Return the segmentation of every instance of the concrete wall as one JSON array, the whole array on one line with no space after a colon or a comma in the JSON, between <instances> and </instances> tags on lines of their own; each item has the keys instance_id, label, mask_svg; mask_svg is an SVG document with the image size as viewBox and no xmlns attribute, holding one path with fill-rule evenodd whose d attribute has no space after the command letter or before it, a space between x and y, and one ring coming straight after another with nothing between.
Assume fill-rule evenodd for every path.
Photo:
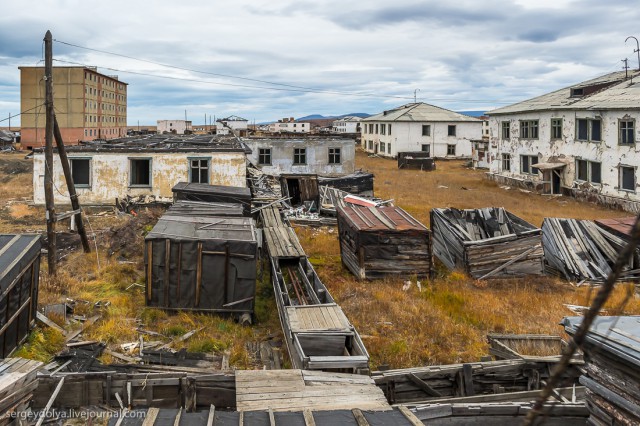
<instances>
[{"instance_id":1,"label":"concrete wall","mask_svg":"<svg viewBox=\"0 0 640 426\"><path fill-rule=\"evenodd\" d=\"M162 153L140 152L105 152L69 153L69 158L90 158L90 187L77 187L80 203L100 205L114 204L116 198L123 198L127 195L134 196L151 196L160 201L171 201L173 196L171 189L177 182L189 182L189 158L210 158L210 167L209 174L210 184L246 187L246 158L244 153L238 152L193 152L166 152ZM130 187L130 158L151 158L152 172L151 187ZM34 156L34 167L33 184L35 204L44 204L44 152L36 152ZM54 181L54 198L56 203L70 204L63 172L58 156L54 155L53 177Z\"/></svg>"},{"instance_id":2,"label":"concrete wall","mask_svg":"<svg viewBox=\"0 0 640 426\"><path fill-rule=\"evenodd\" d=\"M271 123L269 126L269 132L274 133L284 132L299 133L308 133L310 130L310 123L294 122L279 122L277 123Z\"/></svg>"},{"instance_id":3,"label":"concrete wall","mask_svg":"<svg viewBox=\"0 0 640 426\"><path fill-rule=\"evenodd\" d=\"M270 140L243 140L252 151L249 157L252 163L259 166L265 173L277 175L284 173L312 173L324 175L343 174L349 174L355 172L355 141L350 139L315 140L311 139L283 140ZM294 148L306 148L306 165L293 165ZM261 149L271 149L272 159L271 165L258 165L259 151ZM329 158L329 148L341 148L341 164L328 164Z\"/></svg>"},{"instance_id":4,"label":"concrete wall","mask_svg":"<svg viewBox=\"0 0 640 426\"><path fill-rule=\"evenodd\" d=\"M185 131L192 131L192 122L183 120L157 120L157 131L160 135L164 132L179 134L185 134Z\"/></svg>"},{"instance_id":5,"label":"concrete wall","mask_svg":"<svg viewBox=\"0 0 640 426\"><path fill-rule=\"evenodd\" d=\"M520 155L537 155L540 162L551 162L560 161L568 164L562 169L561 186L592 194L597 194L629 200L640 201L638 190L638 173L637 169L640 165L640 147L637 143L632 145L620 145L618 141L618 120L623 119L635 119L635 141L639 138L640 111L611 111L602 110L598 111L554 111L495 116L490 116L490 173L514 177L524 177L535 182L542 181L542 175L526 175L521 172ZM576 140L576 118L601 118L601 142L588 142ZM601 163L601 184L578 181L576 177L576 159L592 161ZM636 191L619 190L620 165L636 167ZM520 139L520 120L539 120L539 139ZM562 118L562 138L551 140L551 118ZM501 124L504 120L510 122L510 137L503 140L501 133ZM511 154L511 170L502 170L502 153Z\"/></svg>"},{"instance_id":6,"label":"concrete wall","mask_svg":"<svg viewBox=\"0 0 640 426\"><path fill-rule=\"evenodd\" d=\"M375 152L377 145L379 156L396 157L398 152L415 151L421 151L423 143L430 145L430 156L444 158L472 158L472 139L482 139L482 123L479 119L478 122L384 122L361 121L361 138L364 149L369 152ZM422 136L422 125L431 125L430 136ZM456 145L455 156L447 155L447 148L449 144ZM448 136L448 125L456 125L456 136ZM386 135L382 135L380 124L386 124ZM385 153L380 152L381 143L385 143ZM370 133L369 124L373 124L374 128ZM391 135L387 129L391 123ZM378 134L374 129L378 123ZM391 149L389 152L389 144L391 144ZM370 149L370 141L373 147Z\"/></svg>"}]
</instances>

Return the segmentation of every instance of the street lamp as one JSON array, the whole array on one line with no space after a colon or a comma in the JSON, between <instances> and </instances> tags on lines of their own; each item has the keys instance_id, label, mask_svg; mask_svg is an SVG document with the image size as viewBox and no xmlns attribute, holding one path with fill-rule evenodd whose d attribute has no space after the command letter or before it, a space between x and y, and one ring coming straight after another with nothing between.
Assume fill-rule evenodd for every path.
<instances>
[{"instance_id":1,"label":"street lamp","mask_svg":"<svg viewBox=\"0 0 640 426\"><path fill-rule=\"evenodd\" d=\"M630 36L625 39L625 44L629 39L633 39L636 41L637 47L633 52L638 54L638 68L640 71L640 44L637 38L633 36Z\"/></svg>"}]
</instances>

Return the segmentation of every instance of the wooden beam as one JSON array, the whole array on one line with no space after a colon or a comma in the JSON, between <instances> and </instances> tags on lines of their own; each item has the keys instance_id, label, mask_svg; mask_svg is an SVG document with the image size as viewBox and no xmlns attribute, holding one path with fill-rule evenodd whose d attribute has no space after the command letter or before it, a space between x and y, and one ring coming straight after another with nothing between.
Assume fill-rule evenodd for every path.
<instances>
[{"instance_id":1,"label":"wooden beam","mask_svg":"<svg viewBox=\"0 0 640 426\"><path fill-rule=\"evenodd\" d=\"M212 405L210 405L209 413L207 421L207 426L213 426L215 422L215 407L212 403Z\"/></svg>"},{"instance_id":2,"label":"wooden beam","mask_svg":"<svg viewBox=\"0 0 640 426\"><path fill-rule=\"evenodd\" d=\"M58 383L53 393L47 403L43 411L43 416L38 419L36 426L41 426L46 418L47 420L47 414L51 408L63 385L66 378L63 376Z\"/></svg>"},{"instance_id":3,"label":"wooden beam","mask_svg":"<svg viewBox=\"0 0 640 426\"><path fill-rule=\"evenodd\" d=\"M525 257L529 254L541 247L537 243L535 246L530 248L507 262L491 271L479 278L479 280L485 279L495 274L508 266Z\"/></svg>"},{"instance_id":4,"label":"wooden beam","mask_svg":"<svg viewBox=\"0 0 640 426\"><path fill-rule=\"evenodd\" d=\"M409 410L406 406L397 406L398 409L410 423L414 426L424 426L424 423L417 418L414 413Z\"/></svg>"},{"instance_id":5,"label":"wooden beam","mask_svg":"<svg viewBox=\"0 0 640 426\"><path fill-rule=\"evenodd\" d=\"M414 373L410 372L407 377L417 386L427 394L427 395L435 397L442 397L442 395L437 391L430 386L416 375Z\"/></svg>"},{"instance_id":6,"label":"wooden beam","mask_svg":"<svg viewBox=\"0 0 640 426\"><path fill-rule=\"evenodd\" d=\"M53 70L52 35L50 31L47 31L44 39L45 55L45 104L46 108L45 119L45 143L44 186L46 211L48 274L55 277L57 263L56 254L57 250L55 228L55 208L53 188L53 140L54 126Z\"/></svg>"},{"instance_id":7,"label":"wooden beam","mask_svg":"<svg viewBox=\"0 0 640 426\"><path fill-rule=\"evenodd\" d=\"M358 426L370 426L368 422L360 409L354 408L356 409L352 409L352 412L356 421L358 424Z\"/></svg>"},{"instance_id":8,"label":"wooden beam","mask_svg":"<svg viewBox=\"0 0 640 426\"><path fill-rule=\"evenodd\" d=\"M303 412L304 419L305 423L306 426L316 426L314 418L311 410L309 409L305 409Z\"/></svg>"},{"instance_id":9,"label":"wooden beam","mask_svg":"<svg viewBox=\"0 0 640 426\"><path fill-rule=\"evenodd\" d=\"M144 423L143 421L142 426L153 426L155 422L159 412L159 408L149 408L145 416Z\"/></svg>"}]
</instances>

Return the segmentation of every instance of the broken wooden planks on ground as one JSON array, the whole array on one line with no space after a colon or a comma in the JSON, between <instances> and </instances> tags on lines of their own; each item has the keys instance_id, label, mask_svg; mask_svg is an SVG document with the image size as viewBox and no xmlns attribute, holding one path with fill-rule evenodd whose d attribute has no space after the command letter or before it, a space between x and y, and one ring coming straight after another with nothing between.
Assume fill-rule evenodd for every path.
<instances>
[{"instance_id":1,"label":"broken wooden planks on ground","mask_svg":"<svg viewBox=\"0 0 640 426\"><path fill-rule=\"evenodd\" d=\"M6 358L0 362L0 424L13 415L25 410L38 384L37 379L37 372L43 370L43 364L42 362L20 358Z\"/></svg>"},{"instance_id":2,"label":"broken wooden planks on ground","mask_svg":"<svg viewBox=\"0 0 640 426\"><path fill-rule=\"evenodd\" d=\"M505 334L489 333L487 339L490 347L488 352L497 359L518 359L534 361L538 361L557 362L561 358L563 351L567 344L560 336L535 334ZM577 361L582 360L581 355L576 354L573 359Z\"/></svg>"},{"instance_id":3,"label":"broken wooden planks on ground","mask_svg":"<svg viewBox=\"0 0 640 426\"><path fill-rule=\"evenodd\" d=\"M423 367L373 372L372 377L376 383L383 391L391 404L421 401L432 401L437 402L438 398L467 397L478 395L527 391L541 389L541 381L549 377L551 368L555 365L555 361L539 361L517 360L510 360L481 362ZM563 377L562 386L570 386L577 383L577 378L580 374L581 361L576 360ZM434 396L437 391L440 397Z\"/></svg>"},{"instance_id":4,"label":"broken wooden planks on ground","mask_svg":"<svg viewBox=\"0 0 640 426\"><path fill-rule=\"evenodd\" d=\"M589 220L583 220L552 218L545 218L542 227L542 236L545 258L545 269L550 273L564 278L571 281L578 281L590 283L602 283L609 275L619 253L627 243L625 239L613 234ZM640 250L636 250L631 259L621 273L619 279L621 281L640 281Z\"/></svg>"},{"instance_id":5,"label":"broken wooden planks on ground","mask_svg":"<svg viewBox=\"0 0 640 426\"><path fill-rule=\"evenodd\" d=\"M515 277L544 274L541 230L502 208L491 208L461 210L453 208L443 209L432 209L430 214L433 239L433 254L450 269L459 269L478 279Z\"/></svg>"},{"instance_id":6,"label":"broken wooden planks on ground","mask_svg":"<svg viewBox=\"0 0 640 426\"><path fill-rule=\"evenodd\" d=\"M338 226L342 263L359 279L375 279L391 276L428 278L432 276L431 232L422 224L401 208L389 206L369 207L347 203L337 208L338 218Z\"/></svg>"}]
</instances>

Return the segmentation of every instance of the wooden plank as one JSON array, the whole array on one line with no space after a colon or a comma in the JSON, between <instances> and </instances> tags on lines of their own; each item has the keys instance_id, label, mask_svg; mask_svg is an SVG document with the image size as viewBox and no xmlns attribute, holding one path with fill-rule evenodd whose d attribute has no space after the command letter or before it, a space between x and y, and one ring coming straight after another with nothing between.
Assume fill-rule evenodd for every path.
<instances>
[{"instance_id":1,"label":"wooden plank","mask_svg":"<svg viewBox=\"0 0 640 426\"><path fill-rule=\"evenodd\" d=\"M357 408L351 410L358 425L359 426L369 426L368 422L364 416L361 410Z\"/></svg>"},{"instance_id":2,"label":"wooden plank","mask_svg":"<svg viewBox=\"0 0 640 426\"><path fill-rule=\"evenodd\" d=\"M53 393L49 399L43 411L44 415L38 419L35 426L41 426L47 417L47 414L51 408L55 400L63 386L64 385L65 377L63 376L58 383Z\"/></svg>"},{"instance_id":3,"label":"wooden plank","mask_svg":"<svg viewBox=\"0 0 640 426\"><path fill-rule=\"evenodd\" d=\"M157 408L149 408L146 413L145 418L142 424L142 426L153 426L160 410Z\"/></svg>"},{"instance_id":4,"label":"wooden plank","mask_svg":"<svg viewBox=\"0 0 640 426\"><path fill-rule=\"evenodd\" d=\"M306 426L314 426L316 425L314 420L313 415L310 409L306 409L303 411L303 415L305 423Z\"/></svg>"},{"instance_id":5,"label":"wooden plank","mask_svg":"<svg viewBox=\"0 0 640 426\"><path fill-rule=\"evenodd\" d=\"M407 377L417 386L422 390L428 395L434 397L441 397L442 395L426 383L419 378L413 373L409 373Z\"/></svg>"},{"instance_id":6,"label":"wooden plank","mask_svg":"<svg viewBox=\"0 0 640 426\"><path fill-rule=\"evenodd\" d=\"M206 426L213 426L215 421L215 406L212 404L210 407Z\"/></svg>"},{"instance_id":7,"label":"wooden plank","mask_svg":"<svg viewBox=\"0 0 640 426\"><path fill-rule=\"evenodd\" d=\"M423 422L418 419L406 406L398 406L397 408L410 423L414 426L424 426Z\"/></svg>"},{"instance_id":8,"label":"wooden plank","mask_svg":"<svg viewBox=\"0 0 640 426\"><path fill-rule=\"evenodd\" d=\"M51 320L42 313L38 311L36 314L36 318L37 320L51 328L53 328L60 332L64 334L65 330L57 324Z\"/></svg>"}]
</instances>

